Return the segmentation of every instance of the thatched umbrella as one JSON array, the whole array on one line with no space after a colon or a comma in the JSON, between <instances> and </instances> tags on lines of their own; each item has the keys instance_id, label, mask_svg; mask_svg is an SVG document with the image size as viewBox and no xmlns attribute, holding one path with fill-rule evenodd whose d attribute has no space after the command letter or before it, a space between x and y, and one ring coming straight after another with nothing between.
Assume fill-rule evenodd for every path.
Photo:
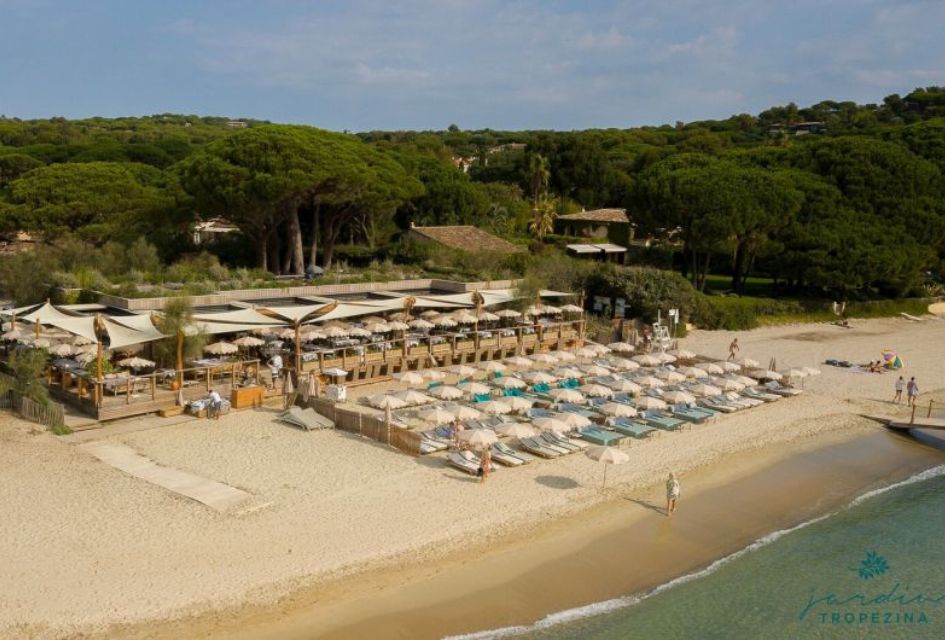
<instances>
[{"instance_id":1,"label":"thatched umbrella","mask_svg":"<svg viewBox=\"0 0 945 640\"><path fill-rule=\"evenodd\" d=\"M223 341L210 344L204 347L204 351L213 355L225 355L232 354L238 351L239 347L235 344Z\"/></svg>"}]
</instances>

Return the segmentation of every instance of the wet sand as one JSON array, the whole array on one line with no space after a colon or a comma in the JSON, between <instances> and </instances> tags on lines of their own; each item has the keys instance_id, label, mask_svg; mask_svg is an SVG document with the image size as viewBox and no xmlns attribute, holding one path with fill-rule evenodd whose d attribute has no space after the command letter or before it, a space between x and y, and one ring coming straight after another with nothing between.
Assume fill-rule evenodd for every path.
<instances>
[{"instance_id":1,"label":"wet sand","mask_svg":"<svg viewBox=\"0 0 945 640\"><path fill-rule=\"evenodd\" d=\"M945 442L932 438L925 443L875 427L815 437L801 444L733 454L711 466L686 473L679 508L672 518L665 517L662 486L628 493L578 515L435 562L391 568L300 591L274 609L246 609L135 631L119 637L150 638L193 637L244 640L279 640L371 638L376 639L414 639L433 638L532 623L550 613L647 590L678 576L697 570L771 532L790 527L846 505L855 496L908 477L918 471L945 462Z\"/></svg>"}]
</instances>

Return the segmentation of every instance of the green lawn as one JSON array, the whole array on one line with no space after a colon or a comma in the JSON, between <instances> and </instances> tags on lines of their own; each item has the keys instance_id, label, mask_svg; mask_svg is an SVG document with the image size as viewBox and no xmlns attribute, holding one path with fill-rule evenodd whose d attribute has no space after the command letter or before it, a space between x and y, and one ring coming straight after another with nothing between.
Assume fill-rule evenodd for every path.
<instances>
[{"instance_id":1,"label":"green lawn","mask_svg":"<svg viewBox=\"0 0 945 640\"><path fill-rule=\"evenodd\" d=\"M761 277L748 277L744 284L742 295L756 297L775 297L776 293L773 279ZM711 294L731 291L731 276L716 274L711 274L706 277L706 293Z\"/></svg>"}]
</instances>

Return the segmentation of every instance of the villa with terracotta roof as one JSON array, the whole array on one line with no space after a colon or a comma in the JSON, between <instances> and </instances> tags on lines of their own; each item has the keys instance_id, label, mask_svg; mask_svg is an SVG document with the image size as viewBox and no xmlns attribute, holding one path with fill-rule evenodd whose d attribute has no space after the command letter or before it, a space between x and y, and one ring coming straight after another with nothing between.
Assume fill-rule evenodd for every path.
<instances>
[{"instance_id":1,"label":"villa with terracotta roof","mask_svg":"<svg viewBox=\"0 0 945 640\"><path fill-rule=\"evenodd\" d=\"M619 244L626 245L633 239L634 231L625 209L613 208L605 208L558 216L555 222L556 232L563 235L578 237L585 237L597 240L604 240Z\"/></svg>"},{"instance_id":2,"label":"villa with terracotta roof","mask_svg":"<svg viewBox=\"0 0 945 640\"><path fill-rule=\"evenodd\" d=\"M526 250L524 246L514 244L474 226L464 225L456 226L430 226L424 227L412 226L408 232L408 237L418 241L435 243L455 250L480 253L493 253L508 254L522 252Z\"/></svg>"}]
</instances>

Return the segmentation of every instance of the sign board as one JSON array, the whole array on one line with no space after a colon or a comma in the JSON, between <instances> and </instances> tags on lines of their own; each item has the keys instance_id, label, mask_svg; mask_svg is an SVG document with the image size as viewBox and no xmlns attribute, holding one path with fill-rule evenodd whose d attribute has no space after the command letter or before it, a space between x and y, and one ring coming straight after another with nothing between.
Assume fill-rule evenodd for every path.
<instances>
[{"instance_id":1,"label":"sign board","mask_svg":"<svg viewBox=\"0 0 945 640\"><path fill-rule=\"evenodd\" d=\"M615 317L623 318L625 316L626 300L622 298L615 298L615 307L614 311L615 313Z\"/></svg>"},{"instance_id":2,"label":"sign board","mask_svg":"<svg viewBox=\"0 0 945 640\"><path fill-rule=\"evenodd\" d=\"M602 312L605 306L610 306L611 301L609 297L594 296L593 301L593 310L597 312Z\"/></svg>"}]
</instances>

